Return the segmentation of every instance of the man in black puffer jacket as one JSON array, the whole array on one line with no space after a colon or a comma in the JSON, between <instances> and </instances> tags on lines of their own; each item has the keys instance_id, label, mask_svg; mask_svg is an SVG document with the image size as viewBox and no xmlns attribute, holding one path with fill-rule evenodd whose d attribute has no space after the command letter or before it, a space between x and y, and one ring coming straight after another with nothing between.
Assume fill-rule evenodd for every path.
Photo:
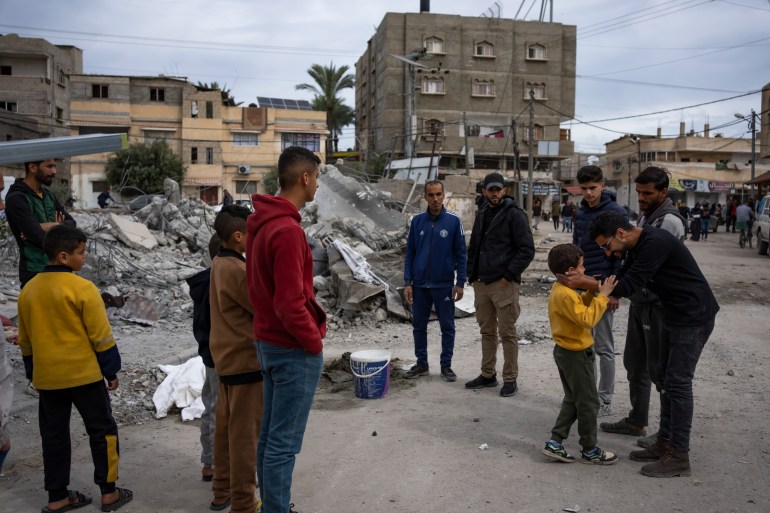
<instances>
[{"instance_id":1,"label":"man in black puffer jacket","mask_svg":"<svg viewBox=\"0 0 770 513\"><path fill-rule=\"evenodd\" d=\"M496 358L498 342L502 340L504 360L502 375L504 383L499 395L506 397L513 395L517 389L518 367L518 341L515 324L520 313L519 298L521 275L533 259L535 254L533 237L526 215L516 204L513 198L505 194L504 177L496 172L485 176L483 193L487 201L480 209L475 219L468 251L467 267L470 281L474 289L476 317L480 327L482 347L481 375L465 384L465 388L474 389L497 386L496 371Z\"/></svg>"},{"instance_id":2,"label":"man in black puffer jacket","mask_svg":"<svg viewBox=\"0 0 770 513\"><path fill-rule=\"evenodd\" d=\"M616 203L614 194L604 189L604 182L602 170L596 166L591 165L582 167L576 174L583 196L575 221L573 232L573 243L583 249L584 257L585 275L604 281L608 277L617 273L622 262L613 255L608 257L605 253L588 234L595 218L605 212L613 212L623 215L627 221L629 217L625 209ZM614 344L612 329L614 311L618 306L618 299L611 298L608 308L599 323L593 328L594 348L599 364L599 377L598 391L601 402L599 416L607 416L612 414L611 404L614 392L615 365Z\"/></svg>"}]
</instances>

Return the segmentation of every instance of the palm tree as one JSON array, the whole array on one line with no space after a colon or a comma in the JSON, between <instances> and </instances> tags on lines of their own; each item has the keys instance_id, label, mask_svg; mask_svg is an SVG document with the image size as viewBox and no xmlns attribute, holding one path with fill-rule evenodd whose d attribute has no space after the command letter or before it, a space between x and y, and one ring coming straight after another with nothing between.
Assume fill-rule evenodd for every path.
<instances>
[{"instance_id":1,"label":"palm tree","mask_svg":"<svg viewBox=\"0 0 770 513\"><path fill-rule=\"evenodd\" d=\"M227 83L223 86L219 86L218 82L214 81L210 83L202 82L198 81L195 86L198 90L209 91L220 91L223 101L223 105L228 106L239 106L244 102L236 102L235 98L231 94L230 88L227 88Z\"/></svg>"},{"instance_id":2,"label":"palm tree","mask_svg":"<svg viewBox=\"0 0 770 513\"><path fill-rule=\"evenodd\" d=\"M312 105L314 110L325 110L327 114L327 127L331 133L326 145L327 157L332 151L332 142L338 139L343 127L353 121L353 110L344 104L344 100L337 96L343 89L354 88L355 83L353 74L347 74L350 66L344 65L336 68L332 62L328 67L317 64L313 64L307 71L315 83L304 83L294 86L298 90L312 91L315 95Z\"/></svg>"}]
</instances>

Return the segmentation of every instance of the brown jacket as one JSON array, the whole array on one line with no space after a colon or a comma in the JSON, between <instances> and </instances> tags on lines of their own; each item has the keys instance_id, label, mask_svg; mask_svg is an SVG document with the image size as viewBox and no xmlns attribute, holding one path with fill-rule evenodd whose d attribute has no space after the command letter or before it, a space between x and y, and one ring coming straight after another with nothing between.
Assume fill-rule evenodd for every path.
<instances>
[{"instance_id":1,"label":"brown jacket","mask_svg":"<svg viewBox=\"0 0 770 513\"><path fill-rule=\"evenodd\" d=\"M253 338L253 322L254 310L249 299L246 284L246 269L245 260L242 255L232 250L222 248L212 262L210 288L210 304L211 326L209 345L217 373L224 384L233 385L257 382L263 380Z\"/></svg>"}]
</instances>

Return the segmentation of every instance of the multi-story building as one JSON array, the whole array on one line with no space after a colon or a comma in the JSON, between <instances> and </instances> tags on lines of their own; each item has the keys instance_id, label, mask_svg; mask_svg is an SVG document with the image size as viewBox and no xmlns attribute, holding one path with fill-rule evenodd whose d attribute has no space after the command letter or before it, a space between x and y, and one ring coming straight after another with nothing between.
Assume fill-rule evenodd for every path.
<instances>
[{"instance_id":1,"label":"multi-story building","mask_svg":"<svg viewBox=\"0 0 770 513\"><path fill-rule=\"evenodd\" d=\"M129 76L77 75L72 78L72 134L111 133L127 133L130 143L164 139L174 152L180 155L186 167L186 174L181 186L183 196L195 197L212 204L220 202L225 188L237 199L246 199L254 192L264 192L263 178L276 163L282 149L293 144L304 146L318 153L323 160L326 134L325 112L311 111L308 103L270 101L264 98L261 106L233 107L221 91L198 88L183 78L160 76ZM99 193L107 186L104 171L109 154L99 154L72 158L73 194L81 207L94 207ZM128 195L137 195L140 191L128 191ZM160 191L143 191L150 194Z\"/></svg>"},{"instance_id":2,"label":"multi-story building","mask_svg":"<svg viewBox=\"0 0 770 513\"><path fill-rule=\"evenodd\" d=\"M356 64L357 147L364 155L390 153L396 157L415 155L442 155L440 167L463 169L471 154L476 168L506 170L513 169L513 142L517 139L522 157L522 167L526 168L529 142L529 92L534 91L534 128L532 138L534 144L537 169L549 168L548 162L572 156L574 148L569 131L559 126L574 115L576 50L576 27L563 24L424 13L387 13ZM517 131L511 133L514 119Z\"/></svg>"},{"instance_id":3,"label":"multi-story building","mask_svg":"<svg viewBox=\"0 0 770 513\"><path fill-rule=\"evenodd\" d=\"M69 135L69 119L70 75L83 72L82 49L68 45L54 45L43 39L19 37L15 34L0 36L0 133L3 141ZM58 177L67 182L69 172L66 162L59 166Z\"/></svg>"},{"instance_id":4,"label":"multi-story building","mask_svg":"<svg viewBox=\"0 0 770 513\"><path fill-rule=\"evenodd\" d=\"M709 125L705 125L703 131L697 133L693 130L686 132L685 123L681 122L678 137L662 137L660 128L655 136L645 135L625 135L605 144L606 150L605 159L607 164L604 169L608 185L617 189L617 202L629 206L633 210L638 209L638 202L633 181L641 170L652 165L664 168L671 174L671 183L668 194L674 201L681 200L692 206L696 202L724 203L729 197L748 193L750 187L744 184L751 179L751 140L725 137L720 133L712 134ZM767 171L770 167L758 161L756 165L757 175Z\"/></svg>"}]
</instances>

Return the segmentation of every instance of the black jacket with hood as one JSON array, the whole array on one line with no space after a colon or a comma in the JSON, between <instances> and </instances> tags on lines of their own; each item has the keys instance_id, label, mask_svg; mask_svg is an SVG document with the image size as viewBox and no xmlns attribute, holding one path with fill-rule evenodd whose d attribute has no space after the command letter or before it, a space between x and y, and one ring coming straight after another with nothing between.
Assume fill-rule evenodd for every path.
<instances>
[{"instance_id":1,"label":"black jacket with hood","mask_svg":"<svg viewBox=\"0 0 770 513\"><path fill-rule=\"evenodd\" d=\"M208 268L186 279L186 281L190 288L189 294L193 301L193 333L195 338L198 343L198 353L202 358L203 362L207 367L214 368L215 366L209 347L209 341L211 325L209 295L210 297L210 279L211 269Z\"/></svg>"}]
</instances>

